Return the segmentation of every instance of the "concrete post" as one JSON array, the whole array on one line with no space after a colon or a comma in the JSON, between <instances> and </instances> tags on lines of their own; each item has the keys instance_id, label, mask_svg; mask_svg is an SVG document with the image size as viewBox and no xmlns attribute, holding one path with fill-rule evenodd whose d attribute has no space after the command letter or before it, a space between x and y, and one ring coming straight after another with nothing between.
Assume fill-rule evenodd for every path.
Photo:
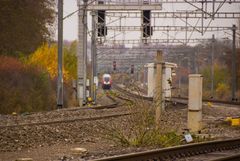
<instances>
[{"instance_id":1,"label":"concrete post","mask_svg":"<svg viewBox=\"0 0 240 161\"><path fill-rule=\"evenodd\" d=\"M190 74L189 77L189 90L188 95L189 100L188 101L188 129L193 132L197 132L201 130L202 126L202 85L203 77L199 74Z\"/></svg>"},{"instance_id":2,"label":"concrete post","mask_svg":"<svg viewBox=\"0 0 240 161\"><path fill-rule=\"evenodd\" d=\"M148 64L146 65L147 69L147 91L148 89L147 95L148 97L152 97L154 96L155 82L155 74L154 63L150 63L152 64Z\"/></svg>"},{"instance_id":3,"label":"concrete post","mask_svg":"<svg viewBox=\"0 0 240 161\"><path fill-rule=\"evenodd\" d=\"M78 74L77 83L77 93L78 103L81 108L86 100L86 50L87 43L86 41L87 37L86 36L86 24L87 20L86 15L87 15L83 8L84 5L86 6L87 1L84 1L84 4L83 4L81 0L79 0L77 1L79 10L78 15L78 40L77 59L77 76Z\"/></svg>"},{"instance_id":4,"label":"concrete post","mask_svg":"<svg viewBox=\"0 0 240 161\"><path fill-rule=\"evenodd\" d=\"M163 94L163 98L170 98L171 96L171 84L170 84L172 81L172 70L171 66L174 66L170 63L166 62L164 62L162 78L162 86Z\"/></svg>"},{"instance_id":5,"label":"concrete post","mask_svg":"<svg viewBox=\"0 0 240 161\"><path fill-rule=\"evenodd\" d=\"M83 10L81 9L82 5L80 0L78 0L78 6L79 10L78 15L78 40L77 57L77 78L77 93L78 103L81 108L83 104L83 92L84 75L83 58L83 24L82 20L83 14Z\"/></svg>"},{"instance_id":6,"label":"concrete post","mask_svg":"<svg viewBox=\"0 0 240 161\"><path fill-rule=\"evenodd\" d=\"M147 84L147 69L148 68L144 67L144 81L143 79L144 83L144 86L148 85Z\"/></svg>"},{"instance_id":7,"label":"concrete post","mask_svg":"<svg viewBox=\"0 0 240 161\"><path fill-rule=\"evenodd\" d=\"M90 97L90 80L88 78L86 81L86 98Z\"/></svg>"},{"instance_id":8,"label":"concrete post","mask_svg":"<svg viewBox=\"0 0 240 161\"><path fill-rule=\"evenodd\" d=\"M156 91L154 93L154 101L156 105L156 122L157 126L159 126L161 117L161 115L164 109L162 95L163 97L162 92L162 72L163 60L162 51L157 51L156 64L156 72L155 83L155 87Z\"/></svg>"}]
</instances>

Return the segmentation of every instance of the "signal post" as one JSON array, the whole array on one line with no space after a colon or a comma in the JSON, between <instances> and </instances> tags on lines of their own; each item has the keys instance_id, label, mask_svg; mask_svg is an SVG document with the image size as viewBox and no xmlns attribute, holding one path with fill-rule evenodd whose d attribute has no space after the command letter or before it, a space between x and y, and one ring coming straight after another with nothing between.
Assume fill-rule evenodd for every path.
<instances>
[{"instance_id":1,"label":"signal post","mask_svg":"<svg viewBox=\"0 0 240 161\"><path fill-rule=\"evenodd\" d=\"M155 84L155 88L156 90L154 94L154 100L156 107L156 116L155 116L157 128L158 127L160 126L161 115L164 109L164 102L162 98L163 98L162 89L162 76L163 60L162 51L157 51L156 64L156 71Z\"/></svg>"},{"instance_id":2,"label":"signal post","mask_svg":"<svg viewBox=\"0 0 240 161\"><path fill-rule=\"evenodd\" d=\"M142 22L143 29L142 34L143 39L151 36L150 16L151 10L162 10L162 5L158 2L145 3L142 1L138 1L134 3L130 3L123 1L122 5L118 3L114 4L113 5L112 1L110 5L108 1L100 0L95 1L92 3L88 4L89 0L78 0L78 6L79 10L78 15L79 15L78 30L78 45L77 60L78 58L77 64L78 68L77 91L78 101L81 108L86 102L86 80L87 66L86 68L87 60L87 11L92 11L93 24L92 27L92 59L91 82L91 96L95 102L96 98L96 84L97 80L96 57L96 36L101 38L101 39L107 35L106 19L105 16L106 10L120 11L122 10L126 11L127 10L139 10L144 12L142 13L147 15ZM94 20L97 19L97 22Z\"/></svg>"}]
</instances>

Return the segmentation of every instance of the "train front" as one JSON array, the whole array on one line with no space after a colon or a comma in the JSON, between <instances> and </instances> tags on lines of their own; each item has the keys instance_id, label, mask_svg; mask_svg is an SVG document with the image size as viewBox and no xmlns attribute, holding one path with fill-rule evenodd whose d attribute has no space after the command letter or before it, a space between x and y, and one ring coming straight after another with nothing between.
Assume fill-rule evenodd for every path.
<instances>
[{"instance_id":1,"label":"train front","mask_svg":"<svg viewBox=\"0 0 240 161\"><path fill-rule=\"evenodd\" d=\"M108 90L111 89L112 82L111 77L109 74L104 74L102 80L102 87L104 90Z\"/></svg>"}]
</instances>

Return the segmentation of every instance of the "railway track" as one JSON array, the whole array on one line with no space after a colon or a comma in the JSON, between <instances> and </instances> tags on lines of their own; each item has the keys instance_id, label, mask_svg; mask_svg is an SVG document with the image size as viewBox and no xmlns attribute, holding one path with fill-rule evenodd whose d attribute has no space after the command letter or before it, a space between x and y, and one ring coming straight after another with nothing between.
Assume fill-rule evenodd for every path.
<instances>
[{"instance_id":1,"label":"railway track","mask_svg":"<svg viewBox=\"0 0 240 161\"><path fill-rule=\"evenodd\" d=\"M235 154L237 155L232 155L225 157L223 157L216 159L210 161L239 161L240 159L240 154Z\"/></svg>"},{"instance_id":2,"label":"railway track","mask_svg":"<svg viewBox=\"0 0 240 161\"><path fill-rule=\"evenodd\" d=\"M203 102L208 102L220 104L227 105L240 105L240 102L225 101L220 100L208 99L203 99ZM184 97L172 97L172 99L179 100L185 100L187 103L188 98Z\"/></svg>"},{"instance_id":3,"label":"railway track","mask_svg":"<svg viewBox=\"0 0 240 161\"><path fill-rule=\"evenodd\" d=\"M115 89L120 92L124 93L128 96L133 97L139 99L148 100L149 101L153 101L153 98L152 97L148 97L137 94L132 93L122 88L117 85L114 85L114 89Z\"/></svg>"},{"instance_id":4,"label":"railway track","mask_svg":"<svg viewBox=\"0 0 240 161\"><path fill-rule=\"evenodd\" d=\"M14 124L8 125L4 125L0 126L0 130L2 128L10 128L28 126L33 126L48 125L55 124L70 123L80 121L89 121L105 119L114 118L129 115L132 113L130 112L123 112L119 113L106 114L90 117L80 117L69 119L65 119L49 121L38 122L24 123ZM65 111L72 111L85 110L89 110L93 109L96 110L107 109L116 108L123 105L113 97L109 95L106 95L108 98L112 100L112 103L110 104L98 106L87 107L81 108L63 109L58 110L58 112ZM126 101L130 101L125 99L123 99L125 98L117 97L119 98Z\"/></svg>"},{"instance_id":5,"label":"railway track","mask_svg":"<svg viewBox=\"0 0 240 161\"><path fill-rule=\"evenodd\" d=\"M104 119L113 118L129 115L132 113L128 112L124 112L126 113L112 114L108 115L104 115L92 117L85 117L72 119L64 120L66 119L62 120L53 121L41 122L30 123L16 124L12 125L0 126L0 128L11 128L15 127L30 126L48 125L54 124L67 123L68 123L80 121L88 121L99 120Z\"/></svg>"},{"instance_id":6,"label":"railway track","mask_svg":"<svg viewBox=\"0 0 240 161\"><path fill-rule=\"evenodd\" d=\"M94 161L151 161L164 161L187 160L191 161L196 160L200 161L201 160L221 161L234 160L239 161L240 159L240 155L238 154L231 153L228 151L233 151L237 149L239 154L240 148L240 138L236 138L238 139L225 140L221 141L213 141L200 143L196 143L187 145L173 147L147 151L121 155L99 159L91 160ZM225 152L226 152L226 150L228 155L223 157L221 154ZM217 156L216 152L220 152ZM214 158L212 154L214 153L215 152Z\"/></svg>"},{"instance_id":7,"label":"railway track","mask_svg":"<svg viewBox=\"0 0 240 161\"><path fill-rule=\"evenodd\" d=\"M50 149L54 146L59 144L63 145L72 146L72 144L80 143L80 144L84 143L95 142L98 144L106 142L101 140L103 130L101 126L109 124L113 122L117 124L119 120L125 120L130 114L131 116L133 112L127 109L121 105L125 102L118 99L113 96L104 96L102 101L98 102L105 105L103 106L98 106L96 110L92 110L92 107L83 110L78 108L74 109L66 109L57 110L46 112L35 113L28 115L4 115L0 116L1 123L0 126L0 152L16 152L20 153L18 149L27 149L38 148L39 146L43 146ZM55 148L51 150L55 152ZM12 156L12 160L16 160Z\"/></svg>"},{"instance_id":8,"label":"railway track","mask_svg":"<svg viewBox=\"0 0 240 161\"><path fill-rule=\"evenodd\" d=\"M114 88L119 91L122 92L123 92L127 95L132 97L145 100L149 101L153 101L153 97L149 97L137 94L135 94L124 89L116 85L115 84ZM203 102L207 103L209 102L217 104L226 105L233 105L237 107L240 105L240 102L226 101L219 100L207 99L203 99ZM173 97L170 99L166 99L166 101L170 102L174 102L182 104L188 104L188 98L184 97Z\"/></svg>"}]
</instances>

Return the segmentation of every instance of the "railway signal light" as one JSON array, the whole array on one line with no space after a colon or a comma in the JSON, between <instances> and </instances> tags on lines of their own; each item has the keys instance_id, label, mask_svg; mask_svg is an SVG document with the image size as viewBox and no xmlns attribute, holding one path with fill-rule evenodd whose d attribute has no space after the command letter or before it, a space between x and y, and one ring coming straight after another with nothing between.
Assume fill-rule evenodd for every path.
<instances>
[{"instance_id":1,"label":"railway signal light","mask_svg":"<svg viewBox=\"0 0 240 161\"><path fill-rule=\"evenodd\" d=\"M147 23L146 24L150 23L150 17L151 11L149 10L143 10L143 23Z\"/></svg>"},{"instance_id":2,"label":"railway signal light","mask_svg":"<svg viewBox=\"0 0 240 161\"><path fill-rule=\"evenodd\" d=\"M148 37L152 35L153 34L152 30L153 32L153 28L151 26L151 10L143 10L142 13L143 19L142 19L143 37Z\"/></svg>"},{"instance_id":3,"label":"railway signal light","mask_svg":"<svg viewBox=\"0 0 240 161\"><path fill-rule=\"evenodd\" d=\"M98 37L103 37L107 35L107 29L105 20L106 18L105 13L107 12L104 10L99 10L97 11L98 15L98 35L97 33ZM104 4L104 1L98 1L98 4Z\"/></svg>"},{"instance_id":4,"label":"railway signal light","mask_svg":"<svg viewBox=\"0 0 240 161\"><path fill-rule=\"evenodd\" d=\"M113 69L115 72L116 68L116 61L113 61Z\"/></svg>"},{"instance_id":5,"label":"railway signal light","mask_svg":"<svg viewBox=\"0 0 240 161\"><path fill-rule=\"evenodd\" d=\"M134 65L131 65L131 74L135 73L134 72Z\"/></svg>"}]
</instances>

